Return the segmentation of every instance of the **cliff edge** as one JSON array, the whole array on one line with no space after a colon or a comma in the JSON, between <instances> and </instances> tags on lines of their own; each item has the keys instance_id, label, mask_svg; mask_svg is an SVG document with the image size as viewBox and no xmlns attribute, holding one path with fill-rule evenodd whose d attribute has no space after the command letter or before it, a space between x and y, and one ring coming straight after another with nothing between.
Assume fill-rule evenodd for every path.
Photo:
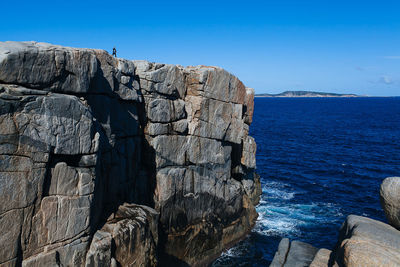
<instances>
[{"instance_id":1,"label":"cliff edge","mask_svg":"<svg viewBox=\"0 0 400 267\"><path fill-rule=\"evenodd\" d=\"M70 48L35 42L1 42L0 47L0 201L0 266L151 266L172 264L179 265L205 265L220 254L223 249L244 237L252 228L257 217L255 209L261 192L259 179L255 172L255 140L247 134L252 120L254 91L246 87L237 78L220 68L203 66L187 67L114 58L102 50Z\"/></svg>"}]
</instances>

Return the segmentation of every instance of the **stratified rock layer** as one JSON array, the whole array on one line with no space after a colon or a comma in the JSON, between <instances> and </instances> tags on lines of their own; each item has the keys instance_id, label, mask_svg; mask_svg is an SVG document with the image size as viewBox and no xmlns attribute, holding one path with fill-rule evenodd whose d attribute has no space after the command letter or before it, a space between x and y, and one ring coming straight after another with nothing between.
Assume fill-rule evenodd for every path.
<instances>
[{"instance_id":1,"label":"stratified rock layer","mask_svg":"<svg viewBox=\"0 0 400 267\"><path fill-rule=\"evenodd\" d=\"M245 87L237 78L222 69L214 67L185 67L113 58L103 50L69 48L34 42L0 42L0 201L0 266L44 266L49 265L86 266L153 266L168 262L196 265L207 263L228 246L240 239L251 229L257 216L254 206L259 201L260 185L255 170L255 141L248 134L253 112L254 90Z\"/></svg>"}]
</instances>

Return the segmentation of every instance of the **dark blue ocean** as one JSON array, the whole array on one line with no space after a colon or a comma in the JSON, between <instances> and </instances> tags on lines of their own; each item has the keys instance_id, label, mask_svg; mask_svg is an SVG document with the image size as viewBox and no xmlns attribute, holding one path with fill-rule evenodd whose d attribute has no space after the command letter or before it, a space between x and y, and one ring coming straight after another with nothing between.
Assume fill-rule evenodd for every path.
<instances>
[{"instance_id":1,"label":"dark blue ocean","mask_svg":"<svg viewBox=\"0 0 400 267\"><path fill-rule=\"evenodd\" d=\"M339 228L348 214L355 214L385 221L384 215L379 202L379 187L382 180L390 176L400 176L400 97L395 98L256 98L254 116L250 131L257 144L257 171L261 177L262 193L261 202L257 208L259 218L254 229L245 240L227 251L213 263L213 266L269 266L281 238L286 237L307 242L317 247L332 248L336 242Z\"/></svg>"}]
</instances>

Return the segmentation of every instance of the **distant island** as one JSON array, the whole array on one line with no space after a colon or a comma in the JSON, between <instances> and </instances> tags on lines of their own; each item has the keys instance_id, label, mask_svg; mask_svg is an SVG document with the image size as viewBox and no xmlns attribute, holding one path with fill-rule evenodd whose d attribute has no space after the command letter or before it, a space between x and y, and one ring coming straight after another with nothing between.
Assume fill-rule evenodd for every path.
<instances>
[{"instance_id":1,"label":"distant island","mask_svg":"<svg viewBox=\"0 0 400 267\"><path fill-rule=\"evenodd\" d=\"M322 92L304 91L287 91L277 94L266 94L268 93L261 94L257 94L254 96L259 97L359 97L358 95L354 94L346 94L328 93Z\"/></svg>"}]
</instances>

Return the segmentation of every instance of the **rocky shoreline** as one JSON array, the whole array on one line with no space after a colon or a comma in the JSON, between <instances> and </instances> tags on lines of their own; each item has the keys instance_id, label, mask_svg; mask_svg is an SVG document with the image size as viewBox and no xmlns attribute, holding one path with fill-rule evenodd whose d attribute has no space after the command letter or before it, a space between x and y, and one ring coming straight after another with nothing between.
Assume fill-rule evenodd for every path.
<instances>
[{"instance_id":1,"label":"rocky shoreline","mask_svg":"<svg viewBox=\"0 0 400 267\"><path fill-rule=\"evenodd\" d=\"M0 266L204 266L219 255L223 249L243 238L253 227L258 214L255 209L261 193L259 177L255 172L255 140L248 135L253 113L254 90L246 87L234 76L220 68L203 66L187 67L114 58L102 50L71 48L36 42L1 42L0 47L0 197L2 204L0 208Z\"/></svg>"},{"instance_id":2,"label":"rocky shoreline","mask_svg":"<svg viewBox=\"0 0 400 267\"><path fill-rule=\"evenodd\" d=\"M279 245L278 249L270 266L275 267L309 266L314 267L339 266L347 266L352 267L361 266L365 267L386 266L400 266L400 177L388 177L382 183L380 189L380 194L381 204L387 218L388 224L365 217L353 215L349 215L341 227L339 233L338 240L332 251L324 248L318 249L309 244L297 241L290 241L286 238L282 239Z\"/></svg>"}]
</instances>

